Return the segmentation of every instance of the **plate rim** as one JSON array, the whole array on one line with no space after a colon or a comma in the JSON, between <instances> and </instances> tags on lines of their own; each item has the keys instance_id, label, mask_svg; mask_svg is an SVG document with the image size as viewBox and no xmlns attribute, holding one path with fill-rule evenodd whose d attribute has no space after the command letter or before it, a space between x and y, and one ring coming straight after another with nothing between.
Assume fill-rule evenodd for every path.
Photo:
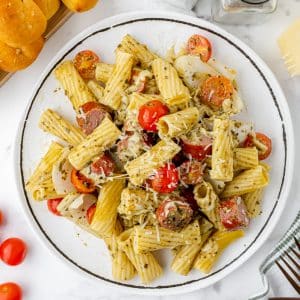
<instances>
[{"instance_id":1,"label":"plate rim","mask_svg":"<svg viewBox=\"0 0 300 300\"><path fill-rule=\"evenodd\" d=\"M86 38L96 32L104 31L122 25L140 21L170 21L196 27L204 27L204 29L220 36L237 48L252 62L263 77L268 77L264 80L272 94L273 91L272 86L276 91L276 95L281 99L278 103L274 103L277 107L278 112L282 121L282 126L286 130L284 138L288 137L288 147L286 143L285 177L290 178L293 173L295 156L294 151L294 137L293 126L289 109L288 104L281 88L275 76L269 68L259 56L247 45L238 38L216 25L205 20L182 14L176 13L135 11L135 12L119 14L99 21L77 34L63 46L50 61L37 82L33 87L31 96L23 116L19 122L18 131L14 148L14 155L16 163L14 170L17 187L20 198L19 202L30 226L37 237L49 252L74 270L76 274L81 274L88 278L95 280L100 280L111 287L118 287L125 292L142 294L157 295L169 295L188 292L208 286L227 276L244 263L262 246L273 231L279 220L280 216L285 208L292 180L283 178L281 194L277 200L266 222L259 232L254 241L249 247L246 252L242 252L239 257L233 260L230 266L225 265L219 274L212 273L215 277L208 278L204 284L200 284L197 279L169 286L158 286L152 287L131 285L118 282L102 276L97 276L90 274L75 262L65 256L52 242L37 221L27 204L26 195L24 195L21 172L22 172L21 158L22 154L22 147L20 141L22 141L22 134L26 127L27 118L31 105L34 103L36 95L53 68L58 62L64 59L67 54ZM280 112L283 112L285 124L283 124L283 117ZM260 69L256 66L260 64Z\"/></svg>"}]
</instances>

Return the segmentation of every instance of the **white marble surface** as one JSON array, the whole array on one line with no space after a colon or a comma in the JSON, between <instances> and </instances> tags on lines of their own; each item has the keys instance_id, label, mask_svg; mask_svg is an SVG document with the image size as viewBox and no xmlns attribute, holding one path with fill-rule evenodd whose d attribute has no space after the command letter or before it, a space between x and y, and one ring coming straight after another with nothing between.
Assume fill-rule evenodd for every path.
<instances>
[{"instance_id":1,"label":"white marble surface","mask_svg":"<svg viewBox=\"0 0 300 300\"><path fill-rule=\"evenodd\" d=\"M37 239L26 222L18 202L18 196L15 185L13 171L14 166L13 149L18 123L28 102L34 85L41 72L49 62L53 54L57 52L67 41L89 25L103 18L123 12L148 8L155 8L161 2L154 0L102 0L94 10L84 14L73 16L48 42L35 64L26 70L15 75L0 91L0 207L4 212L6 219L5 224L0 227L0 240L12 236L19 236L25 239L29 246L28 256L23 264L17 267L8 267L0 263L0 282L15 281L22 285L25 294L24 299L37 300L85 300L124 299L133 300L142 298L139 296L122 294L118 289L112 289L101 283L88 280L84 280L50 254ZM256 51L266 62L274 72L282 86L287 97L293 121L296 137L296 154L300 149L300 138L298 132L300 125L300 77L291 79L287 73L279 54L276 40L282 30L295 19L300 16L300 0L281 0L276 12L269 21L259 26L221 26L240 38ZM184 295L177 296L177 300L211 299L238 300L245 299L262 287L258 273L258 265L287 229L299 209L300 191L299 187L300 175L298 171L300 164L299 156L296 156L294 177L290 179L293 183L288 206L275 230L263 247L246 263L222 281L208 288ZM281 296L298 296L274 267L270 276L272 290L270 295ZM209 19L208 0L200 0L197 8L200 15ZM155 299L169 300L171 297L148 297L148 299ZM177 11L182 10L178 6Z\"/></svg>"}]
</instances>

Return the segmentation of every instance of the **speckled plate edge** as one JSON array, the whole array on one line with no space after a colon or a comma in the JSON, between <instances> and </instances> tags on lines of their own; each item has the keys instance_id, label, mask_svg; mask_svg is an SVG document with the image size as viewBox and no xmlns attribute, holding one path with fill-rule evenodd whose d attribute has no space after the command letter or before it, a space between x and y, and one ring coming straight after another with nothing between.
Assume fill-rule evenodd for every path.
<instances>
[{"instance_id":1,"label":"speckled plate edge","mask_svg":"<svg viewBox=\"0 0 300 300\"><path fill-rule=\"evenodd\" d=\"M172 13L150 12L135 12L119 15L103 20L88 28L76 36L62 48L52 60L41 76L35 87L24 116L20 123L14 151L15 163L15 177L21 200L20 203L29 223L31 227L42 243L49 251L68 265L77 273L80 273L88 278L99 279L111 286L118 288L124 292L148 295L167 295L191 292L197 289L206 287L218 281L226 276L245 262L261 247L273 230L279 219L285 206L291 184L291 179L293 174L294 160L294 134L289 109L284 95L274 75L266 65L257 55L254 51L238 39L217 26L201 19L185 15ZM164 286L146 287L117 282L109 279L96 276L83 269L61 253L59 249L48 239L46 234L39 224L26 200L26 196L24 192L21 167L22 163L22 148L21 144L23 133L26 123L29 110L36 95L43 82L53 67L58 61L63 59L66 54L86 37L97 31L104 31L114 27L136 22L148 21L150 20L166 21L183 24L207 30L219 36L242 52L255 67L260 75L267 85L272 95L282 122L282 134L285 146L285 170L282 180L278 198L266 222L254 241L248 248L243 251L241 255L218 271L209 275L202 281L198 280L194 280L179 284Z\"/></svg>"}]
</instances>

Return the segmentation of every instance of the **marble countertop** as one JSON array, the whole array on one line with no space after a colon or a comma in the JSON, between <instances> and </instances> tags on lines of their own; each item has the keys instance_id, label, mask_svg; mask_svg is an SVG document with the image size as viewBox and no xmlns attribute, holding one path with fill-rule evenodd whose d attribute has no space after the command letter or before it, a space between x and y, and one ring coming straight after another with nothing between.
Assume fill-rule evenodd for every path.
<instances>
[{"instance_id":1,"label":"marble countertop","mask_svg":"<svg viewBox=\"0 0 300 300\"><path fill-rule=\"evenodd\" d=\"M0 207L3 211L6 219L5 224L0 227L0 240L12 236L19 236L26 240L29 246L28 256L23 264L17 267L7 267L0 263L0 282L12 281L17 282L24 288L24 299L37 300L103 300L126 299L134 300L142 298L139 296L122 294L117 288L109 288L101 283L83 279L48 253L47 249L41 244L29 226L18 203L18 196L15 185L13 171L14 167L13 150L18 124L26 107L36 81L54 54L71 38L88 26L99 20L122 12L154 8L159 1L143 0L102 0L93 11L80 15L74 15L47 43L43 51L35 63L29 68L14 75L0 90ZM296 154L300 149L300 139L298 132L300 125L300 77L291 79L288 74L280 57L276 41L280 33L294 20L300 16L300 0L285 0L279 2L279 8L265 24L253 26L220 26L238 37L255 50L267 63L278 79L286 95L291 112L296 137ZM224 279L210 287L189 294L176 296L178 300L185 299L191 300L202 299L209 299L238 300L245 299L261 288L261 282L258 273L259 264L280 238L287 229L299 210L300 186L300 174L298 170L300 163L300 157L296 156L294 177L289 179L293 182L287 208L283 214L281 220L268 240L258 252L242 266ZM269 295L282 296L298 296L284 278L274 267L269 275L272 289ZM209 19L210 13L208 5L210 1L200 0L197 7L200 16ZM156 300L169 300L171 297L147 297Z\"/></svg>"}]
</instances>

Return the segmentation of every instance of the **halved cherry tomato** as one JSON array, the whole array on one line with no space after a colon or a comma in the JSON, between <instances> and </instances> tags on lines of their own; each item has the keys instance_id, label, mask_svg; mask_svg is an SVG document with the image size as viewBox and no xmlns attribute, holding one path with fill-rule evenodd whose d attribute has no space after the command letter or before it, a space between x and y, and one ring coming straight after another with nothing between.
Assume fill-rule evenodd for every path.
<instances>
[{"instance_id":1,"label":"halved cherry tomato","mask_svg":"<svg viewBox=\"0 0 300 300\"><path fill-rule=\"evenodd\" d=\"M207 62L210 58L212 54L212 47L210 41L206 38L200 35L196 34L193 34L189 39L187 43L187 50L189 54L196 55L200 55L200 57L203 62Z\"/></svg>"},{"instance_id":2,"label":"halved cherry tomato","mask_svg":"<svg viewBox=\"0 0 300 300\"><path fill-rule=\"evenodd\" d=\"M190 207L189 203L187 203L183 197L173 195L163 201L159 206L156 211L156 216L160 226L174 231L179 230L188 225L192 218L193 212L192 208Z\"/></svg>"},{"instance_id":3,"label":"halved cherry tomato","mask_svg":"<svg viewBox=\"0 0 300 300\"><path fill-rule=\"evenodd\" d=\"M76 117L77 122L79 126L86 135L88 135L93 132L94 129L97 128L106 116L110 116L104 106L96 102L92 101L84 104L80 107L79 112Z\"/></svg>"},{"instance_id":4,"label":"halved cherry tomato","mask_svg":"<svg viewBox=\"0 0 300 300\"><path fill-rule=\"evenodd\" d=\"M96 188L92 180L86 177L77 170L74 167L71 173L71 181L74 186L79 193L83 193L87 194L92 193L94 192Z\"/></svg>"},{"instance_id":5,"label":"halved cherry tomato","mask_svg":"<svg viewBox=\"0 0 300 300\"><path fill-rule=\"evenodd\" d=\"M202 102L213 108L217 108L221 107L222 104L225 99L227 99L231 98L232 94L233 94L234 88L230 80L223 76L212 76L207 79L204 82L201 87L200 94L200 98Z\"/></svg>"},{"instance_id":6,"label":"halved cherry tomato","mask_svg":"<svg viewBox=\"0 0 300 300\"><path fill-rule=\"evenodd\" d=\"M189 155L193 158L198 160L202 160L206 158L206 156L211 154L212 152L212 140L209 136L202 135L197 141L193 142L187 139L182 139L182 150L188 157Z\"/></svg>"},{"instance_id":7,"label":"halved cherry tomato","mask_svg":"<svg viewBox=\"0 0 300 300\"><path fill-rule=\"evenodd\" d=\"M63 198L57 198L53 199L48 199L47 202L47 206L49 211L58 216L61 216L60 212L57 210L57 206L59 205Z\"/></svg>"},{"instance_id":8,"label":"halved cherry tomato","mask_svg":"<svg viewBox=\"0 0 300 300\"><path fill-rule=\"evenodd\" d=\"M226 229L233 230L239 229L241 227L247 227L249 224L249 219L247 215L247 210L245 205L241 197L237 196L232 197L234 198L225 199L220 201L219 204L219 213L221 221L223 225Z\"/></svg>"},{"instance_id":9,"label":"halved cherry tomato","mask_svg":"<svg viewBox=\"0 0 300 300\"><path fill-rule=\"evenodd\" d=\"M181 182L186 185L194 185L199 183L202 182L203 171L201 162L200 162L196 160L187 160L182 164L178 167Z\"/></svg>"},{"instance_id":10,"label":"halved cherry tomato","mask_svg":"<svg viewBox=\"0 0 300 300\"><path fill-rule=\"evenodd\" d=\"M91 171L97 174L102 175L107 177L108 176L112 175L116 166L115 167L115 163L109 154L104 154L91 164Z\"/></svg>"},{"instance_id":11,"label":"halved cherry tomato","mask_svg":"<svg viewBox=\"0 0 300 300\"><path fill-rule=\"evenodd\" d=\"M2 243L0 247L0 257L2 261L9 265L14 266L18 265L24 261L27 251L27 247L24 241L19 238L9 238L2 242Z\"/></svg>"},{"instance_id":12,"label":"halved cherry tomato","mask_svg":"<svg viewBox=\"0 0 300 300\"><path fill-rule=\"evenodd\" d=\"M74 65L77 70L81 76L85 79L93 79L95 76L96 63L100 61L100 58L93 51L89 50L83 50L76 54L74 61Z\"/></svg>"},{"instance_id":13,"label":"halved cherry tomato","mask_svg":"<svg viewBox=\"0 0 300 300\"><path fill-rule=\"evenodd\" d=\"M263 160L267 158L270 154L272 150L272 140L268 137L262 133L256 132L255 135L255 139L252 135L248 135L243 145L245 147L257 147L259 160ZM259 144L262 144L263 148L265 148L266 149L262 149ZM256 139L258 142L259 143L255 143L255 140Z\"/></svg>"},{"instance_id":14,"label":"halved cherry tomato","mask_svg":"<svg viewBox=\"0 0 300 300\"><path fill-rule=\"evenodd\" d=\"M96 204L94 204L88 208L86 215L88 223L91 224L92 222L92 220L96 210Z\"/></svg>"},{"instance_id":15,"label":"halved cherry tomato","mask_svg":"<svg viewBox=\"0 0 300 300\"><path fill-rule=\"evenodd\" d=\"M157 132L157 128L156 124L159 119L163 116L169 113L169 111L168 107L158 100L152 100L141 106L140 110L139 108L138 119L139 123L143 129L153 132Z\"/></svg>"},{"instance_id":16,"label":"halved cherry tomato","mask_svg":"<svg viewBox=\"0 0 300 300\"><path fill-rule=\"evenodd\" d=\"M168 163L158 169L153 176L150 177L150 182L153 190L154 190L160 193L169 193L173 191L177 188L179 180L179 176L178 171L177 169L173 163Z\"/></svg>"},{"instance_id":17,"label":"halved cherry tomato","mask_svg":"<svg viewBox=\"0 0 300 300\"><path fill-rule=\"evenodd\" d=\"M22 300L22 291L21 287L17 284L12 282L5 282L7 283L0 284L0 300Z\"/></svg>"}]
</instances>

